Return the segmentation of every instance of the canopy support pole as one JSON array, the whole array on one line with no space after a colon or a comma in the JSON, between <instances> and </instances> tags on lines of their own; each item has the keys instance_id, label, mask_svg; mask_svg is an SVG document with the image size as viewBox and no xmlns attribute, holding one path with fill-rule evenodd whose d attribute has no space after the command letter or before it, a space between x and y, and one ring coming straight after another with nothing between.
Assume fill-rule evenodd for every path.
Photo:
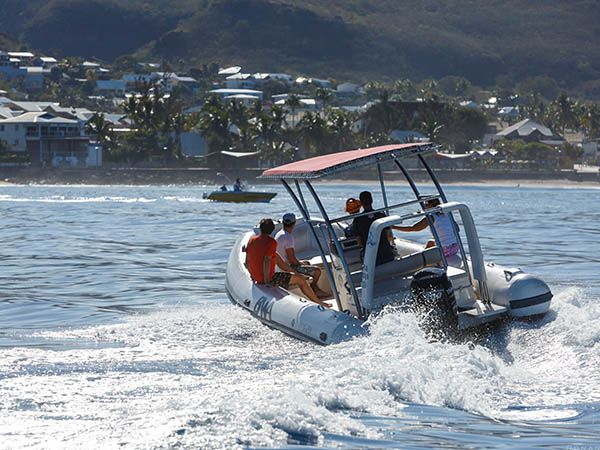
<instances>
[{"instance_id":1,"label":"canopy support pole","mask_svg":"<svg viewBox=\"0 0 600 450\"><path fill-rule=\"evenodd\" d=\"M304 182L314 199L319 210L328 228L331 237L340 258L341 263L346 275L348 287L356 306L360 318L365 318L365 313L362 307L352 279L351 272L345 257L342 245L340 243L323 205L309 180L304 180Z\"/></svg>"},{"instance_id":2,"label":"canopy support pole","mask_svg":"<svg viewBox=\"0 0 600 450\"><path fill-rule=\"evenodd\" d=\"M402 172L414 193L417 199L420 197L420 193L414 181L406 169L394 155L394 161L397 166Z\"/></svg>"},{"instance_id":3,"label":"canopy support pole","mask_svg":"<svg viewBox=\"0 0 600 450\"><path fill-rule=\"evenodd\" d=\"M382 194L385 210L387 215L389 215L389 209L386 191L384 182L383 173L380 162L377 163L377 168Z\"/></svg>"},{"instance_id":4,"label":"canopy support pole","mask_svg":"<svg viewBox=\"0 0 600 450\"><path fill-rule=\"evenodd\" d=\"M310 213L307 207L301 188L297 179L294 180L294 181L296 188L298 192L298 196L301 202L303 207L306 212L308 217L310 216Z\"/></svg>"},{"instance_id":5,"label":"canopy support pole","mask_svg":"<svg viewBox=\"0 0 600 450\"><path fill-rule=\"evenodd\" d=\"M430 229L433 235L436 244L440 250L444 267L449 267L441 245L441 242L439 237L437 231L433 225L433 221L429 215L424 215L427 221ZM421 197L420 192L414 181L404 166L394 157L394 161L398 167L399 167L406 179L409 183L418 200ZM424 202L421 202L421 206L424 210L426 206Z\"/></svg>"},{"instance_id":6,"label":"canopy support pole","mask_svg":"<svg viewBox=\"0 0 600 450\"><path fill-rule=\"evenodd\" d=\"M296 195L288 183L282 178L281 181L303 216L309 227L317 244L321 258L322 258L325 269L331 285L338 309L341 313L342 307L340 297L330 265L328 265L325 251L314 227L310 220L309 212L308 211L300 200ZM296 180L295 182L299 192L301 192L299 184Z\"/></svg>"},{"instance_id":7,"label":"canopy support pole","mask_svg":"<svg viewBox=\"0 0 600 450\"><path fill-rule=\"evenodd\" d=\"M443 190L437 178L432 170L425 160L422 155L418 155L419 160L420 160L430 177L436 187L437 190L440 195L440 197L445 204L447 200L447 199Z\"/></svg>"}]
</instances>

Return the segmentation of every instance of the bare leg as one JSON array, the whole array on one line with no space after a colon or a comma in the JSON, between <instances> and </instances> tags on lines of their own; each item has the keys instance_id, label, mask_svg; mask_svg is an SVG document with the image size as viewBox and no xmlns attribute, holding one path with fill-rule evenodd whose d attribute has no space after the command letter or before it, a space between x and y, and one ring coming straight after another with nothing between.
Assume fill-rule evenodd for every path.
<instances>
[{"instance_id":1,"label":"bare leg","mask_svg":"<svg viewBox=\"0 0 600 450\"><path fill-rule=\"evenodd\" d=\"M319 298L327 297L328 295L325 291L321 290L318 286L318 281L321 275L321 271L319 268L315 268L315 269L312 276L313 278L313 282L312 280L311 286L313 290Z\"/></svg>"},{"instance_id":2,"label":"bare leg","mask_svg":"<svg viewBox=\"0 0 600 450\"><path fill-rule=\"evenodd\" d=\"M322 305L329 308L330 306L319 299L311 287L303 276L296 274L292 274L290 281L290 283L298 285L303 294L307 296L310 300L314 302Z\"/></svg>"}]
</instances>

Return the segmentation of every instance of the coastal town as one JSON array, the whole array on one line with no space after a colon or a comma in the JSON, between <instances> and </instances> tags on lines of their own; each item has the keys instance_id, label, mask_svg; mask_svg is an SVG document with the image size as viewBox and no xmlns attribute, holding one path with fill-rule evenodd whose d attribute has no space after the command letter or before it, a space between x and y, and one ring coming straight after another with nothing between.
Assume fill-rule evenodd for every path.
<instances>
[{"instance_id":1,"label":"coastal town","mask_svg":"<svg viewBox=\"0 0 600 450\"><path fill-rule=\"evenodd\" d=\"M264 168L310 156L361 147L394 143L429 141L439 144L433 163L441 170L501 173L564 173L598 175L600 128L600 104L571 98L557 86L540 83L527 93L508 89L483 89L458 76L416 83L406 79L357 83L327 78L312 78L304 74L248 71L238 66L223 67L215 63L184 71L165 62L140 62L125 58L110 64L97 60L62 59L7 49L0 50L0 166L3 174L31 169L154 168L194 168L231 169Z\"/></svg>"}]
</instances>

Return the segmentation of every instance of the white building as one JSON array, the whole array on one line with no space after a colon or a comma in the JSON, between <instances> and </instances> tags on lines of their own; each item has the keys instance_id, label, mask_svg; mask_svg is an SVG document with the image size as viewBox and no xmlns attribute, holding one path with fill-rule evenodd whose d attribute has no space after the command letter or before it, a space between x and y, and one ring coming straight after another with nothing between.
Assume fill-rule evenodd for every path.
<instances>
[{"instance_id":1,"label":"white building","mask_svg":"<svg viewBox=\"0 0 600 450\"><path fill-rule=\"evenodd\" d=\"M17 153L25 153L29 154L31 162L44 165L72 165L85 166L88 155L89 137L81 135L79 120L69 119L45 112L27 112L15 117L0 120L0 139L7 143L10 151Z\"/></svg>"},{"instance_id":2,"label":"white building","mask_svg":"<svg viewBox=\"0 0 600 450\"><path fill-rule=\"evenodd\" d=\"M262 100L263 96L263 92L258 90L246 89L235 89L222 88L218 89L215 89L208 92L218 95L222 98L225 98L230 96L239 95L250 95L255 96Z\"/></svg>"}]
</instances>

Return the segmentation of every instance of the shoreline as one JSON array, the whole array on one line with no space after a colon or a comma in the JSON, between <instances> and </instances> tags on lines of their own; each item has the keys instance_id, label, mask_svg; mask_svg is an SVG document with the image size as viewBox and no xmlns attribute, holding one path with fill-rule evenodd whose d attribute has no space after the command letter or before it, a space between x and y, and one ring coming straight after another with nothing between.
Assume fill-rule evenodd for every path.
<instances>
[{"instance_id":1,"label":"shoreline","mask_svg":"<svg viewBox=\"0 0 600 450\"><path fill-rule=\"evenodd\" d=\"M217 169L199 168L113 168L83 169L43 169L39 168L7 169L0 168L0 186L23 185L195 185L217 186L225 183L230 185L232 180L238 177L250 185L278 184L277 180L270 179L266 180L256 178L262 173L262 169L231 169L224 171L226 178L218 174ZM441 185L523 187L594 188L600 188L600 173L567 171L553 172L490 172L466 170L459 171L435 170ZM344 177L333 175L327 178L314 180L319 183L328 184L350 183L355 184L369 184L378 183L377 175L373 172L351 171ZM401 173L393 171L384 173L387 185L403 185L407 183ZM410 171L416 183L430 182L429 176L423 171Z\"/></svg>"}]
</instances>

